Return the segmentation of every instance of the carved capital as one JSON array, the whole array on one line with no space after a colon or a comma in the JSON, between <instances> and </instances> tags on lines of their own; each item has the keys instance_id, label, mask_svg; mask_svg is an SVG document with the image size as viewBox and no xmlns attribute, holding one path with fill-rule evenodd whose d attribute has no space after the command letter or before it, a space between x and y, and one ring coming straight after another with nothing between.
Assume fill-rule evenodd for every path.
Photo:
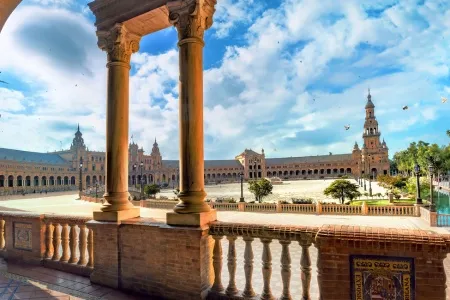
<instances>
[{"instance_id":1,"label":"carved capital","mask_svg":"<svg viewBox=\"0 0 450 300\"><path fill-rule=\"evenodd\" d=\"M99 48L107 52L108 59L108 63L115 62L120 62L128 64L130 63L131 54L137 52L139 49L139 44L141 36L132 33L128 31L126 27L120 23L116 23L110 30L106 31L97 31L98 43Z\"/></svg>"},{"instance_id":2,"label":"carved capital","mask_svg":"<svg viewBox=\"0 0 450 300\"><path fill-rule=\"evenodd\" d=\"M187 39L195 40L203 42L204 31L211 27L213 23L213 16L215 9L216 0L169 0L167 5L169 12L169 21L176 27L178 32L179 42L182 42Z\"/></svg>"}]
</instances>

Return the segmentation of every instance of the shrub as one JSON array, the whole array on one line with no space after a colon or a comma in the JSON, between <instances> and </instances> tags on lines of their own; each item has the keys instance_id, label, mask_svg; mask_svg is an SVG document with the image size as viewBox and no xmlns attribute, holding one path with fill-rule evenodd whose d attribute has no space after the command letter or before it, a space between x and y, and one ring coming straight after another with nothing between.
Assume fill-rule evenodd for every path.
<instances>
[{"instance_id":1,"label":"shrub","mask_svg":"<svg viewBox=\"0 0 450 300\"><path fill-rule=\"evenodd\" d=\"M312 204L313 202L313 200L309 198L305 199L291 198L293 204Z\"/></svg>"}]
</instances>

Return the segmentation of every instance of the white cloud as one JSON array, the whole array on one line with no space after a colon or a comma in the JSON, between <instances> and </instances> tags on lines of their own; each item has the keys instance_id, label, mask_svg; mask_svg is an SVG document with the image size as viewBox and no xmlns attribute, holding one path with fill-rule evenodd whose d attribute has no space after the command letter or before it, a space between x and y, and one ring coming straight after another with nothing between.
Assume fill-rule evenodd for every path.
<instances>
[{"instance_id":1,"label":"white cloud","mask_svg":"<svg viewBox=\"0 0 450 300\"><path fill-rule=\"evenodd\" d=\"M11 90L4 88L0 88L0 106L3 111L10 112L14 112L23 110L25 107L23 104L25 97L22 92L13 90Z\"/></svg>"}]
</instances>

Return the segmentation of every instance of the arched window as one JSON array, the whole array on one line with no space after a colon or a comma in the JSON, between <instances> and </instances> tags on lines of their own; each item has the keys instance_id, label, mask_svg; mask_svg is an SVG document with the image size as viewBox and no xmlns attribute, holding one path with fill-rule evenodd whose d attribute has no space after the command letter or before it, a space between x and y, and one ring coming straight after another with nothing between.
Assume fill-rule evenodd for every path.
<instances>
[{"instance_id":1,"label":"arched window","mask_svg":"<svg viewBox=\"0 0 450 300\"><path fill-rule=\"evenodd\" d=\"M8 175L8 187L13 187L14 183L14 178L11 174L9 177Z\"/></svg>"},{"instance_id":2,"label":"arched window","mask_svg":"<svg viewBox=\"0 0 450 300\"><path fill-rule=\"evenodd\" d=\"M5 185L5 179L4 175L0 175L0 187L4 187Z\"/></svg>"},{"instance_id":3,"label":"arched window","mask_svg":"<svg viewBox=\"0 0 450 300\"><path fill-rule=\"evenodd\" d=\"M17 186L19 186L19 187L23 186L23 179L21 175L20 174L17 178Z\"/></svg>"}]
</instances>

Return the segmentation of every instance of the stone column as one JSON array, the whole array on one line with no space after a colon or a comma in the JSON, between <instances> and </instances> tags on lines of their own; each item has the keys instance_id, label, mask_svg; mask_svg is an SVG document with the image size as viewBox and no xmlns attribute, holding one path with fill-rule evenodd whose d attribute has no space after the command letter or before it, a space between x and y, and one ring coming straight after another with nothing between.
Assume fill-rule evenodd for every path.
<instances>
[{"instance_id":1,"label":"stone column","mask_svg":"<svg viewBox=\"0 0 450 300\"><path fill-rule=\"evenodd\" d=\"M181 201L174 209L175 213L167 213L167 223L173 225L192 225L196 226L204 224L216 219L215 211L210 212L210 207L205 203L206 193L204 189L204 143L203 120L203 49L204 43L203 39L204 31L212 25L212 19L215 9L216 0L186 0L182 1L169 1L167 5L169 10L169 20L176 28L178 32L179 62L179 125L180 133L179 138L180 146L180 190L179 197ZM183 214L190 214L190 216L183 216Z\"/></svg>"},{"instance_id":2,"label":"stone column","mask_svg":"<svg viewBox=\"0 0 450 300\"><path fill-rule=\"evenodd\" d=\"M104 221L118 221L139 216L139 208L135 208L128 199L129 195L128 190L128 139L129 117L129 75L131 54L139 50L139 42L141 37L130 32L127 29L123 24L117 23L110 30L104 31L97 31L98 41L98 46L107 53L108 62L107 101L106 148L106 180L104 197L106 201L102 207L100 212L94 212L94 219Z\"/></svg>"}]
</instances>

